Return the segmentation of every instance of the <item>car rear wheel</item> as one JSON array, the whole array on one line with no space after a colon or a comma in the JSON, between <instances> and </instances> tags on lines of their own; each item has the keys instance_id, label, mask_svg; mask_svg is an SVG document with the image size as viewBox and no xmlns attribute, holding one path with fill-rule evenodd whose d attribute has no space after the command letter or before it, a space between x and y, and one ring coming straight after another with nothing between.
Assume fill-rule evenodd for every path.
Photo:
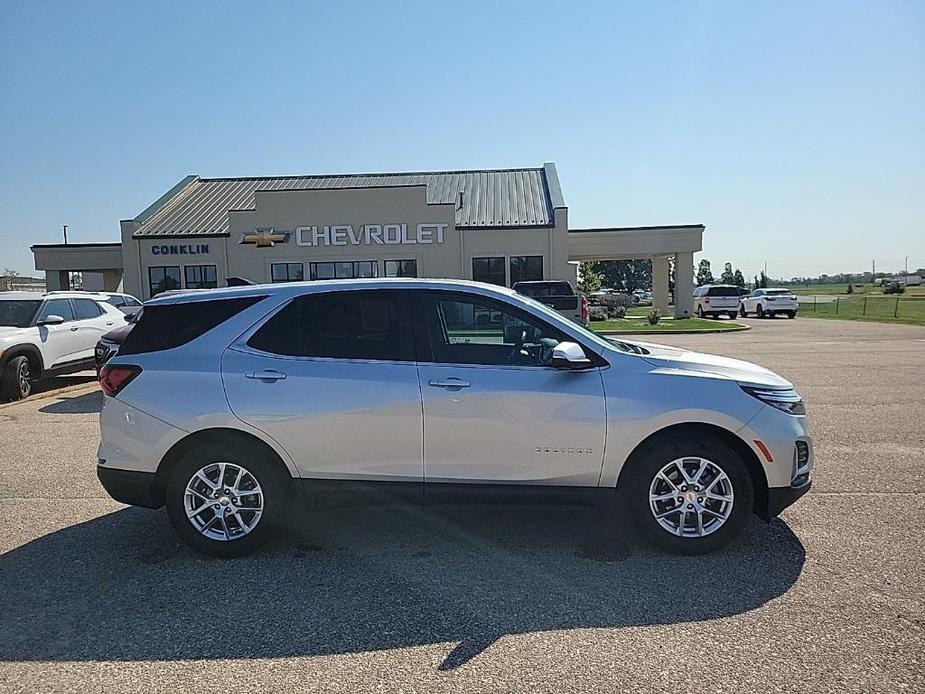
<instances>
[{"instance_id":1,"label":"car rear wheel","mask_svg":"<svg viewBox=\"0 0 925 694\"><path fill-rule=\"evenodd\" d=\"M28 358L24 356L16 356L9 360L0 375L0 395L6 400L16 400L28 397L32 391L32 377L30 365Z\"/></svg>"},{"instance_id":2,"label":"car rear wheel","mask_svg":"<svg viewBox=\"0 0 925 694\"><path fill-rule=\"evenodd\" d=\"M167 482L166 503L171 523L181 539L194 549L208 555L224 558L240 556L254 551L269 539L281 519L283 509L287 506L288 488L278 462L258 449L245 446L209 444L190 451L178 461Z\"/></svg>"},{"instance_id":3,"label":"car rear wheel","mask_svg":"<svg viewBox=\"0 0 925 694\"><path fill-rule=\"evenodd\" d=\"M740 307L739 314L742 318L747 317L747 312L743 303Z\"/></svg>"},{"instance_id":4,"label":"car rear wheel","mask_svg":"<svg viewBox=\"0 0 925 694\"><path fill-rule=\"evenodd\" d=\"M764 318L766 317L765 313L761 304L756 305L756 316L759 318Z\"/></svg>"},{"instance_id":5,"label":"car rear wheel","mask_svg":"<svg viewBox=\"0 0 925 694\"><path fill-rule=\"evenodd\" d=\"M795 318L796 312L794 311L788 311L787 310L786 315L788 319L792 319Z\"/></svg>"},{"instance_id":6,"label":"car rear wheel","mask_svg":"<svg viewBox=\"0 0 925 694\"><path fill-rule=\"evenodd\" d=\"M642 453L631 464L623 493L632 518L644 537L669 552L692 555L713 551L726 545L738 537L747 524L752 513L754 494L751 478L746 465L735 450L720 440L708 435L690 435L659 442Z\"/></svg>"},{"instance_id":7,"label":"car rear wheel","mask_svg":"<svg viewBox=\"0 0 925 694\"><path fill-rule=\"evenodd\" d=\"M698 309L698 317L701 319L705 319L706 315L704 311L703 306L699 306Z\"/></svg>"}]
</instances>

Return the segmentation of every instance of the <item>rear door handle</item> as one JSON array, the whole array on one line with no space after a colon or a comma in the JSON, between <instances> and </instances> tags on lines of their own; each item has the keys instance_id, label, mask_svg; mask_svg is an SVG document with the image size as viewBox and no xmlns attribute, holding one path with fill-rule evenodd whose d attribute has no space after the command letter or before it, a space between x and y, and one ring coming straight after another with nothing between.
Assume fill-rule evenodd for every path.
<instances>
[{"instance_id":1,"label":"rear door handle","mask_svg":"<svg viewBox=\"0 0 925 694\"><path fill-rule=\"evenodd\" d=\"M428 382L429 386L449 389L454 390L470 387L471 383L455 377L451 377L446 379L435 379Z\"/></svg>"},{"instance_id":2,"label":"rear door handle","mask_svg":"<svg viewBox=\"0 0 925 694\"><path fill-rule=\"evenodd\" d=\"M252 372L245 374L246 378L258 380L265 382L274 382L279 380L283 380L287 378L287 374L271 369L266 369L262 371Z\"/></svg>"}]
</instances>

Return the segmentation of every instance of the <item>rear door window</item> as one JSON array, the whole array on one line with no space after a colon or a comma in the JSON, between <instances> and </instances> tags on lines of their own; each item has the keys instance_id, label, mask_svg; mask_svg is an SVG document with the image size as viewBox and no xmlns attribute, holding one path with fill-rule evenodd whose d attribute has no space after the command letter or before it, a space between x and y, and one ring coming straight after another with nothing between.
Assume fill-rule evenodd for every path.
<instances>
[{"instance_id":1,"label":"rear door window","mask_svg":"<svg viewBox=\"0 0 925 694\"><path fill-rule=\"evenodd\" d=\"M247 342L248 346L265 352L287 356L363 360L411 361L415 359L410 315L405 291L347 291L310 294L297 298L268 320Z\"/></svg>"},{"instance_id":2,"label":"rear door window","mask_svg":"<svg viewBox=\"0 0 925 694\"><path fill-rule=\"evenodd\" d=\"M73 300L76 311L76 318L79 320L98 318L103 312L99 305L94 300L78 298Z\"/></svg>"}]
</instances>

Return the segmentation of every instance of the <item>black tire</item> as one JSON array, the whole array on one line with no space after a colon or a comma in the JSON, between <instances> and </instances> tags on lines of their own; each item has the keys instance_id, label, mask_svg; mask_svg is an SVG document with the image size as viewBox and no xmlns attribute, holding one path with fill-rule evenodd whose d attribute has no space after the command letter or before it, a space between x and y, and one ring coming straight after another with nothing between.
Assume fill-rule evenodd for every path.
<instances>
[{"instance_id":1,"label":"black tire","mask_svg":"<svg viewBox=\"0 0 925 694\"><path fill-rule=\"evenodd\" d=\"M796 315L796 311L788 311L787 310L786 315L788 319L794 319Z\"/></svg>"},{"instance_id":2,"label":"black tire","mask_svg":"<svg viewBox=\"0 0 925 694\"><path fill-rule=\"evenodd\" d=\"M739 536L750 520L753 511L754 493L751 477L745 463L735 450L717 438L704 433L684 436L672 436L648 446L628 462L629 467L622 476L620 494L641 534L652 543L672 553L694 555L711 552L727 545ZM650 487L659 472L671 462L686 457L697 457L708 460L725 473L732 485L733 497L732 508L727 519L713 532L704 536L682 537L672 534L656 520L649 501Z\"/></svg>"},{"instance_id":3,"label":"black tire","mask_svg":"<svg viewBox=\"0 0 925 694\"><path fill-rule=\"evenodd\" d=\"M744 318L747 317L747 312L745 308L744 304L741 304L739 312L739 316Z\"/></svg>"},{"instance_id":4,"label":"black tire","mask_svg":"<svg viewBox=\"0 0 925 694\"><path fill-rule=\"evenodd\" d=\"M705 319L706 315L703 309L702 305L698 307L698 317L701 319Z\"/></svg>"},{"instance_id":5,"label":"black tire","mask_svg":"<svg viewBox=\"0 0 925 694\"><path fill-rule=\"evenodd\" d=\"M26 356L17 356L8 360L0 377L0 398L11 401L26 398L32 393L33 379L31 372L31 366Z\"/></svg>"},{"instance_id":6,"label":"black tire","mask_svg":"<svg viewBox=\"0 0 925 694\"><path fill-rule=\"evenodd\" d=\"M233 558L253 552L266 542L278 528L283 517L283 510L290 506L291 482L280 461L254 445L243 445L234 439L227 444L211 443L200 446L186 453L176 464L166 484L165 499L169 517L176 533L185 543L198 552L220 558ZM263 493L263 512L254 528L247 534L231 540L217 540L206 537L187 518L184 502L187 485L195 473L210 463L226 462L245 468L256 480Z\"/></svg>"},{"instance_id":7,"label":"black tire","mask_svg":"<svg viewBox=\"0 0 925 694\"><path fill-rule=\"evenodd\" d=\"M730 319L733 320L736 318L736 313L734 312L730 312L727 314Z\"/></svg>"},{"instance_id":8,"label":"black tire","mask_svg":"<svg viewBox=\"0 0 925 694\"><path fill-rule=\"evenodd\" d=\"M761 304L756 305L756 316L760 319L762 319L766 317L766 315Z\"/></svg>"}]
</instances>

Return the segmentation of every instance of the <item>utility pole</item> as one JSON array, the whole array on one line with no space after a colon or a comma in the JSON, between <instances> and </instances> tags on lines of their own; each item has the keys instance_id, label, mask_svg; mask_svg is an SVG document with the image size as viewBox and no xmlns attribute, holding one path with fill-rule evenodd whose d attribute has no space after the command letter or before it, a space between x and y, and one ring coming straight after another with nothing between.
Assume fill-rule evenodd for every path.
<instances>
[{"instance_id":1,"label":"utility pole","mask_svg":"<svg viewBox=\"0 0 925 694\"><path fill-rule=\"evenodd\" d=\"M908 256L905 256L904 263L904 276L908 276Z\"/></svg>"},{"instance_id":2,"label":"utility pole","mask_svg":"<svg viewBox=\"0 0 925 694\"><path fill-rule=\"evenodd\" d=\"M64 243L66 246L68 243L67 232L68 226L69 225L63 225Z\"/></svg>"}]
</instances>

